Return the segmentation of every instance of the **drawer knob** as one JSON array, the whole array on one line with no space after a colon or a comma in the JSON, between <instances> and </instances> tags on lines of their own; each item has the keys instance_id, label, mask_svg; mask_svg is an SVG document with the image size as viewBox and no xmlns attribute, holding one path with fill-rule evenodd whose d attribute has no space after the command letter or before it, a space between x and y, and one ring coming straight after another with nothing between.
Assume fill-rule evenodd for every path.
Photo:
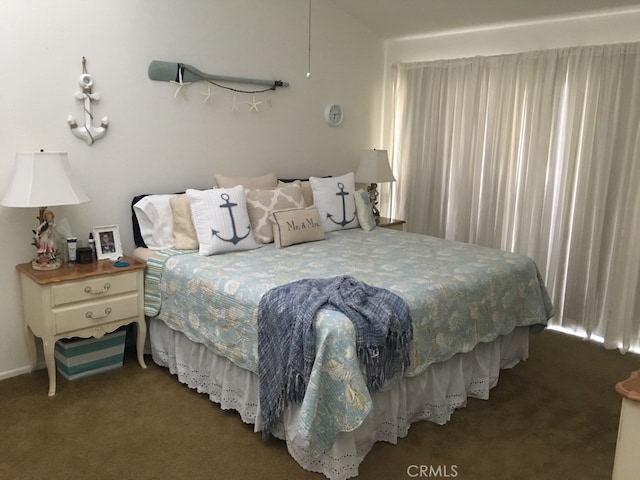
<instances>
[{"instance_id":1,"label":"drawer knob","mask_svg":"<svg viewBox=\"0 0 640 480\"><path fill-rule=\"evenodd\" d=\"M92 287L91 286L87 286L84 288L84 292L90 294L98 295L101 294L108 292L111 286L110 283L106 282L103 287L103 290L99 291L93 291Z\"/></svg>"},{"instance_id":2,"label":"drawer knob","mask_svg":"<svg viewBox=\"0 0 640 480\"><path fill-rule=\"evenodd\" d=\"M105 318L111 314L112 310L110 307L105 308L105 309L103 314L100 314L95 316L94 317L93 312L90 311L85 314L86 318L91 319L97 320Z\"/></svg>"}]
</instances>

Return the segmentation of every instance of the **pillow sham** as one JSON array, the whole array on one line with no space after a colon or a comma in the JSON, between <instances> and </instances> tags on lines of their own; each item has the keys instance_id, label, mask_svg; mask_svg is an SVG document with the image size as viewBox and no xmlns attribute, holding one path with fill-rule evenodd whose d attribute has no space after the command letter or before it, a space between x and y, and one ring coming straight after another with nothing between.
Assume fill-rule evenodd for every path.
<instances>
[{"instance_id":1,"label":"pillow sham","mask_svg":"<svg viewBox=\"0 0 640 480\"><path fill-rule=\"evenodd\" d=\"M296 244L314 241L323 240L325 235L318 209L314 207L280 210L272 212L270 219L273 224L274 242L276 248L282 248Z\"/></svg>"},{"instance_id":2,"label":"pillow sham","mask_svg":"<svg viewBox=\"0 0 640 480\"><path fill-rule=\"evenodd\" d=\"M277 177L275 173L270 173L260 176L235 177L218 174L214 174L215 185L219 188L232 188L241 185L247 188L257 189L272 188L277 187L278 183Z\"/></svg>"},{"instance_id":3,"label":"pillow sham","mask_svg":"<svg viewBox=\"0 0 640 480\"><path fill-rule=\"evenodd\" d=\"M189 197L185 194L177 194L170 197L169 201L173 218L173 223L174 249L194 250L199 248L197 235L192 218Z\"/></svg>"},{"instance_id":4,"label":"pillow sham","mask_svg":"<svg viewBox=\"0 0 640 480\"><path fill-rule=\"evenodd\" d=\"M173 229L173 219L169 201L171 194L160 194L158 195L147 195L134 204L133 208L137 218L142 238L148 248L155 250L170 248L174 246Z\"/></svg>"},{"instance_id":5,"label":"pillow sham","mask_svg":"<svg viewBox=\"0 0 640 480\"><path fill-rule=\"evenodd\" d=\"M330 177L326 178L312 177L309 180L313 191L314 205L318 208L325 232L359 227L356 211L354 197L355 191L354 176L353 171L349 173L338 177Z\"/></svg>"},{"instance_id":6,"label":"pillow sham","mask_svg":"<svg viewBox=\"0 0 640 480\"><path fill-rule=\"evenodd\" d=\"M281 210L291 208L303 208L305 204L301 188L299 184L289 184L273 189L245 189L245 193L249 218L255 239L261 243L270 243L274 241L273 228L269 218L271 214L274 210Z\"/></svg>"},{"instance_id":7,"label":"pillow sham","mask_svg":"<svg viewBox=\"0 0 640 480\"><path fill-rule=\"evenodd\" d=\"M189 188L186 192L190 202L192 217L199 244L199 254L205 256L227 252L253 249L259 247L253 236L246 206L244 187L240 185L229 189L211 189L202 191Z\"/></svg>"},{"instance_id":8,"label":"pillow sham","mask_svg":"<svg viewBox=\"0 0 640 480\"><path fill-rule=\"evenodd\" d=\"M364 231L369 232L376 226L376 221L372 209L368 192L360 189L355 192L355 199L356 213L360 225Z\"/></svg>"},{"instance_id":9,"label":"pillow sham","mask_svg":"<svg viewBox=\"0 0 640 480\"><path fill-rule=\"evenodd\" d=\"M278 186L284 186L294 184L298 184L301 188L303 197L305 201L305 205L306 207L314 205L313 194L312 189L309 180L300 180L286 181L278 180Z\"/></svg>"}]
</instances>

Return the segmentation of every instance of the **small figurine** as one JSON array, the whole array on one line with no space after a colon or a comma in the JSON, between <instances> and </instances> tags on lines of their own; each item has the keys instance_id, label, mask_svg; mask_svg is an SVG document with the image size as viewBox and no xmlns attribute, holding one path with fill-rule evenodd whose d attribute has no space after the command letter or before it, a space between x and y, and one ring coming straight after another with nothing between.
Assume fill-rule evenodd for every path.
<instances>
[{"instance_id":1,"label":"small figurine","mask_svg":"<svg viewBox=\"0 0 640 480\"><path fill-rule=\"evenodd\" d=\"M369 199L371 204L372 210L374 217L379 217L380 213L377 207L378 201L378 196L379 194L377 190L377 184L373 183L367 187L367 191L369 195Z\"/></svg>"},{"instance_id":2,"label":"small figurine","mask_svg":"<svg viewBox=\"0 0 640 480\"><path fill-rule=\"evenodd\" d=\"M60 262L57 258L57 234L54 221L55 217L54 213L46 207L41 207L38 218L39 226L32 232L35 236L32 244L37 248L37 255L32 264L34 268L45 269L59 268Z\"/></svg>"}]
</instances>

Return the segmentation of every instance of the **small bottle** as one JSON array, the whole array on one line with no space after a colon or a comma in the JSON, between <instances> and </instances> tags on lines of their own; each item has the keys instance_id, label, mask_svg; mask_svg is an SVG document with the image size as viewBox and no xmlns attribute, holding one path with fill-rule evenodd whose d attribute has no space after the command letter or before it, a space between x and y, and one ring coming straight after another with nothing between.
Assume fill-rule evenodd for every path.
<instances>
[{"instance_id":1,"label":"small bottle","mask_svg":"<svg viewBox=\"0 0 640 480\"><path fill-rule=\"evenodd\" d=\"M75 264L76 260L77 244L77 237L67 237L68 256L68 260L69 264Z\"/></svg>"},{"instance_id":2,"label":"small bottle","mask_svg":"<svg viewBox=\"0 0 640 480\"><path fill-rule=\"evenodd\" d=\"M92 261L96 259L96 252L95 245L95 241L93 237L93 233L91 233L89 234L88 245L90 249L91 247Z\"/></svg>"}]
</instances>

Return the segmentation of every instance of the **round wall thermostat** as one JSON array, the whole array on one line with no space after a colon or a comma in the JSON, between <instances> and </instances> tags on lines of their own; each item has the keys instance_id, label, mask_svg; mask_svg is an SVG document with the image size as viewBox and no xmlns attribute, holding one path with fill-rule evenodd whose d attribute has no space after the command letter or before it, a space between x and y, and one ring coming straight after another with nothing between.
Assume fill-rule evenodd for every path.
<instances>
[{"instance_id":1,"label":"round wall thermostat","mask_svg":"<svg viewBox=\"0 0 640 480\"><path fill-rule=\"evenodd\" d=\"M341 106L336 104L332 104L326 106L324 113L324 118L327 124L331 126L337 126L341 124L343 120L343 111Z\"/></svg>"}]
</instances>

